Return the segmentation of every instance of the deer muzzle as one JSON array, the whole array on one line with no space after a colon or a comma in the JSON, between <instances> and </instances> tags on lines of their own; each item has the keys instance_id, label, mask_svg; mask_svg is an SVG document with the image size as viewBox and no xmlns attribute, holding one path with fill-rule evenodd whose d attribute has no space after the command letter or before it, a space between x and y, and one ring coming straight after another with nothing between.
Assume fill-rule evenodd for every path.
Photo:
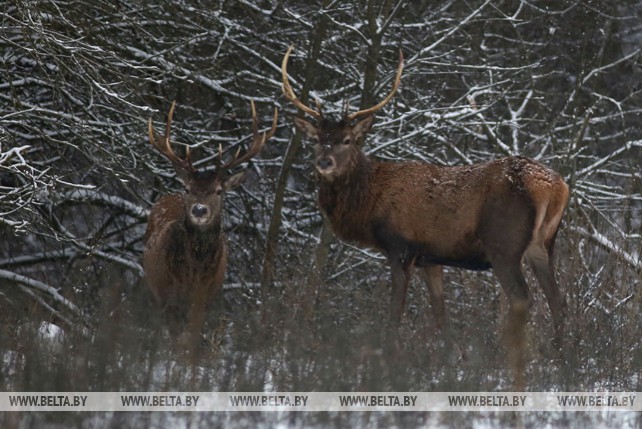
<instances>
[{"instance_id":1,"label":"deer muzzle","mask_svg":"<svg viewBox=\"0 0 642 429\"><path fill-rule=\"evenodd\" d=\"M210 212L209 207L201 203L197 203L192 205L191 209L190 216L193 222L200 225L209 222L210 216Z\"/></svg>"},{"instance_id":2,"label":"deer muzzle","mask_svg":"<svg viewBox=\"0 0 642 429\"><path fill-rule=\"evenodd\" d=\"M333 158L331 157L321 157L317 159L316 163L316 167L320 174L330 174L335 168L335 162Z\"/></svg>"}]
</instances>

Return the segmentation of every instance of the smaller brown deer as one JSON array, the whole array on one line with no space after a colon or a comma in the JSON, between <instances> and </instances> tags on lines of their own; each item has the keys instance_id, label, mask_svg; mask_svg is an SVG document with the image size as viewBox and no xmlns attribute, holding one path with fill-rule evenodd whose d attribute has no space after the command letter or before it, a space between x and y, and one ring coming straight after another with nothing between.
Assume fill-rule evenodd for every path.
<instances>
[{"instance_id":1,"label":"smaller brown deer","mask_svg":"<svg viewBox=\"0 0 642 429\"><path fill-rule=\"evenodd\" d=\"M562 335L564 304L555 276L552 257L556 234L569 197L569 189L559 174L539 163L523 157L509 157L467 166L441 166L418 162L381 162L367 157L362 150L363 140L373 125L374 113L388 103L399 86L403 67L403 58L401 54L392 90L383 101L372 107L350 114L337 121L324 118L320 110L308 107L296 97L288 80L287 65L292 46L282 61L282 86L285 97L298 108L316 119L316 123L294 117L295 126L315 144L315 164L319 179L318 203L336 235L343 240L381 251L387 257L392 272L391 321L397 324L403 313L407 290L415 268L419 268L428 288L438 325L447 322L442 285L443 265L479 270L492 268L509 299L509 313L505 338L518 368L517 381L523 372L524 329L531 300L528 287L521 269L522 259L528 261L547 299L558 338Z\"/></svg>"},{"instance_id":2,"label":"smaller brown deer","mask_svg":"<svg viewBox=\"0 0 642 429\"><path fill-rule=\"evenodd\" d=\"M163 138L154 131L151 118L149 122L149 138L151 145L170 161L185 188L185 193L165 195L158 200L151 210L144 240L143 266L147 284L160 305L166 309L171 319L187 321L191 332L199 332L203 322L206 309L215 299L222 287L227 263L227 250L226 239L222 230L222 214L223 193L241 184L245 171L230 175L229 170L249 160L260 152L266 141L272 137L276 129L278 113L275 108L272 128L260 135L255 108L252 101L253 140L249 149L241 156L239 152L228 162L222 165L222 151L220 145L217 164L213 170L198 171L192 164L188 147L184 158L179 157L172 149L170 141L170 130L175 104L171 105Z\"/></svg>"}]
</instances>

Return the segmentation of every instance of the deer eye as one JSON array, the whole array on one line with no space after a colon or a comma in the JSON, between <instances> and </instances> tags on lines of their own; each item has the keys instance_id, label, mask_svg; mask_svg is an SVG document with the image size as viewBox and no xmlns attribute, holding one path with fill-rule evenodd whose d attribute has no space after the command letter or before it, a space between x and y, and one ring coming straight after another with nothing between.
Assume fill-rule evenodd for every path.
<instances>
[{"instance_id":1,"label":"deer eye","mask_svg":"<svg viewBox=\"0 0 642 429\"><path fill-rule=\"evenodd\" d=\"M346 138L345 136L342 142L342 144L347 145L351 143L352 141L351 137L350 136L346 136Z\"/></svg>"}]
</instances>

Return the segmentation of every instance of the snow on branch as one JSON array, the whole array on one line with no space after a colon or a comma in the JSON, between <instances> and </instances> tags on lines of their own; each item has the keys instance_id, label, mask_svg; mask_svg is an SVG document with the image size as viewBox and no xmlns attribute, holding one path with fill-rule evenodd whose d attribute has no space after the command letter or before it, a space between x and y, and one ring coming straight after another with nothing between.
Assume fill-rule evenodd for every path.
<instances>
[{"instance_id":1,"label":"snow on branch","mask_svg":"<svg viewBox=\"0 0 642 429\"><path fill-rule=\"evenodd\" d=\"M56 303L60 304L77 316L83 316L82 311L73 303L59 293L58 289L39 281L13 272L0 269L0 278L37 290L46 294L53 299Z\"/></svg>"},{"instance_id":2,"label":"snow on branch","mask_svg":"<svg viewBox=\"0 0 642 429\"><path fill-rule=\"evenodd\" d=\"M148 214L147 210L120 197L86 189L75 189L56 195L56 200L61 201L72 201L90 203L103 206L116 208L129 215L139 220L144 221L147 219Z\"/></svg>"},{"instance_id":3,"label":"snow on branch","mask_svg":"<svg viewBox=\"0 0 642 429\"><path fill-rule=\"evenodd\" d=\"M580 170L576 173L577 177L582 177L593 172L614 158L630 150L635 147L642 147L642 140L638 140L634 141L630 141L621 147L613 151L613 152L590 165Z\"/></svg>"},{"instance_id":4,"label":"snow on branch","mask_svg":"<svg viewBox=\"0 0 642 429\"><path fill-rule=\"evenodd\" d=\"M195 80L209 88L219 93L231 96L235 98L240 98L248 101L252 99L256 102L272 103L272 99L267 97L250 97L237 92L231 91L221 86L220 82L209 78L193 70L188 69L158 56L149 54L135 47L130 46L126 48L134 55L140 59L153 62L165 70L175 70Z\"/></svg>"},{"instance_id":5,"label":"snow on branch","mask_svg":"<svg viewBox=\"0 0 642 429\"><path fill-rule=\"evenodd\" d=\"M411 57L407 62L408 67L409 66L420 59L421 57L430 52L455 33L461 30L461 28L469 22L476 16L481 13L486 6L491 3L491 0L486 0L480 7L475 10L465 18L461 20L458 24L454 26L443 36L441 38L430 45L422 49L416 54Z\"/></svg>"},{"instance_id":6,"label":"snow on branch","mask_svg":"<svg viewBox=\"0 0 642 429\"><path fill-rule=\"evenodd\" d=\"M580 227L574 226L570 226L569 229L573 232L581 236L590 240L604 249L613 254L626 263L630 267L639 273L642 273L642 262L640 259L640 255L637 255L630 253L623 249L606 236L596 230L588 231Z\"/></svg>"}]
</instances>

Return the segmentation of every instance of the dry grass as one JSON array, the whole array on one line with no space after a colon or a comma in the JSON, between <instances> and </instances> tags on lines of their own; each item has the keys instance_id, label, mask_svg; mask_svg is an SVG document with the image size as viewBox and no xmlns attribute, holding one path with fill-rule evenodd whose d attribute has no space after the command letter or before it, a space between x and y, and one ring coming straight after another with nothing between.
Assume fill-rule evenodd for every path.
<instances>
[{"instance_id":1,"label":"dry grass","mask_svg":"<svg viewBox=\"0 0 642 429\"><path fill-rule=\"evenodd\" d=\"M32 312L28 318L5 320L1 333L0 353L3 357L0 381L4 390L21 391L491 391L512 389L500 337L508 303L492 275L452 269L446 272L446 299L452 326L453 347L435 327L427 293L417 280L411 287L406 315L398 332L385 329L388 312L388 269L377 261L370 261L329 281L311 284L305 267L280 266L282 285L263 303L258 289L236 289L226 292L223 307L212 316L197 356L187 356L179 337L170 333L140 284L124 286L117 281L90 300L96 304L93 328L66 332L63 340L44 339L38 330L39 313ZM553 329L547 305L537 286L532 287L534 302L528 326L528 391L579 391L590 390L641 391L640 298L637 294L624 303L621 299L635 293L641 277L625 269L616 257L598 250L579 250L570 235L560 241L558 278L568 300L567 332L561 358L551 343ZM277 423L295 427L362 426L385 427L513 425L518 418L525 428L600 420L601 416L529 414L518 416L485 414L369 413L304 413L288 416L257 413L183 415L179 414L32 414L8 413L0 416L0 426L8 428L51 427L161 427L178 424L206 424L210 427L253 427L262 421L267 428ZM590 260L604 269L589 273L581 260ZM341 255L343 265L350 256L349 251ZM536 284L529 273L529 284Z\"/></svg>"}]
</instances>

